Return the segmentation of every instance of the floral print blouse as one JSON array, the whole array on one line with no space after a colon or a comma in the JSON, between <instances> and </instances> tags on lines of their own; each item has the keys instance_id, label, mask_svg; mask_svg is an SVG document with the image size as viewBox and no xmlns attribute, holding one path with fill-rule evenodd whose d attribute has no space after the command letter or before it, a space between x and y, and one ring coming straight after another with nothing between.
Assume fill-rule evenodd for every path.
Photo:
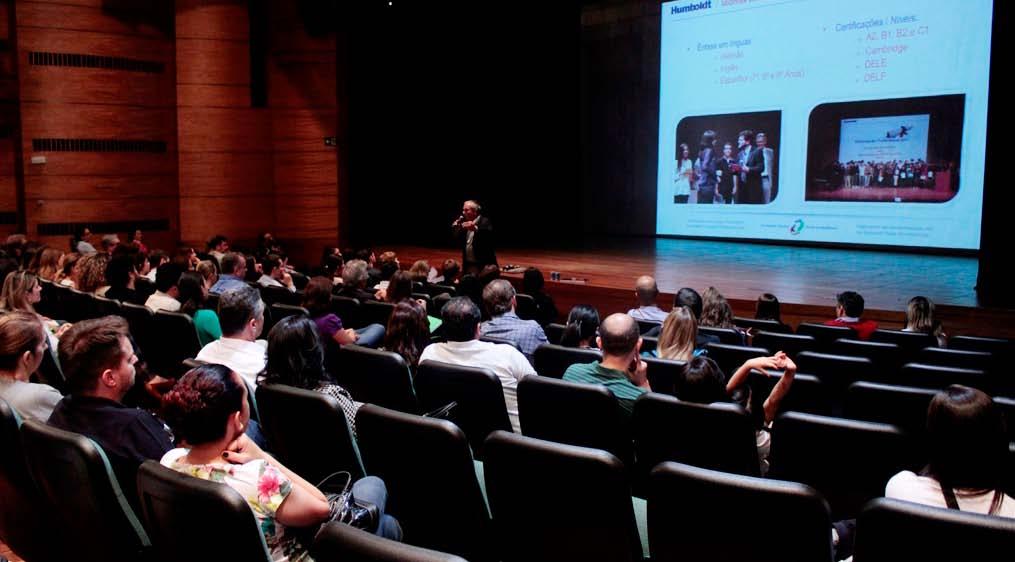
<instances>
[{"instance_id":1,"label":"floral print blouse","mask_svg":"<svg viewBox=\"0 0 1015 562\"><path fill-rule=\"evenodd\" d=\"M278 562L313 562L302 545L291 536L287 536L285 527L275 521L275 512L292 490L292 483L284 474L265 460L255 460L242 465L208 464L197 465L184 463L180 460L187 455L189 449L177 448L166 453L160 461L162 465L197 478L225 484L237 491L247 502L257 519L273 561Z\"/></svg>"}]
</instances>

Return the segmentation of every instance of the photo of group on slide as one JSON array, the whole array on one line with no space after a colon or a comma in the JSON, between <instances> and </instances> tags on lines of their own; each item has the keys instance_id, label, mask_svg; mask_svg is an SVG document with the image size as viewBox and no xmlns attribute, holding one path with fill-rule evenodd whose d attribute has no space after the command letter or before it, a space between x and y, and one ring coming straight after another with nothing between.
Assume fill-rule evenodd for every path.
<instances>
[{"instance_id":1,"label":"photo of group on slide","mask_svg":"<svg viewBox=\"0 0 1015 562\"><path fill-rule=\"evenodd\" d=\"M774 111L725 115L687 117L681 120L676 131L677 146L672 185L672 200L674 204L769 204L777 195L778 140L779 136L780 112ZM691 144L697 145L692 152ZM700 139L692 143L689 139Z\"/></svg>"}]
</instances>

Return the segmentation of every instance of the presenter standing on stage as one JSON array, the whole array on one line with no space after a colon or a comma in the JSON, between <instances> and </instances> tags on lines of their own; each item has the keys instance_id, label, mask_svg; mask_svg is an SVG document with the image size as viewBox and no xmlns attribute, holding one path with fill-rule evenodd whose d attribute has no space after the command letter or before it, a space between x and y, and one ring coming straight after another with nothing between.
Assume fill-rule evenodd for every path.
<instances>
[{"instance_id":1,"label":"presenter standing on stage","mask_svg":"<svg viewBox=\"0 0 1015 562\"><path fill-rule=\"evenodd\" d=\"M484 266L492 264L497 265L494 245L492 224L489 218L481 216L481 207L475 200L464 201L461 216L452 223L453 233L458 238L463 250L463 273L478 273Z\"/></svg>"}]
</instances>

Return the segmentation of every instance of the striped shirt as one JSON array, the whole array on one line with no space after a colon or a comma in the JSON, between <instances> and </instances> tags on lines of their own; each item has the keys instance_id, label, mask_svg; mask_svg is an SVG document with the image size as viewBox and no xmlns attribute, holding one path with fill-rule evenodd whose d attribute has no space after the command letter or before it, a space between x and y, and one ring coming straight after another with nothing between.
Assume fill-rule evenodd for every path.
<instances>
[{"instance_id":1,"label":"striped shirt","mask_svg":"<svg viewBox=\"0 0 1015 562\"><path fill-rule=\"evenodd\" d=\"M620 406L628 416L632 413L635 400L647 391L631 383L626 374L622 371L603 367L599 362L572 364L564 373L563 380L570 382L589 384L600 384L606 386L616 397Z\"/></svg>"}]
</instances>

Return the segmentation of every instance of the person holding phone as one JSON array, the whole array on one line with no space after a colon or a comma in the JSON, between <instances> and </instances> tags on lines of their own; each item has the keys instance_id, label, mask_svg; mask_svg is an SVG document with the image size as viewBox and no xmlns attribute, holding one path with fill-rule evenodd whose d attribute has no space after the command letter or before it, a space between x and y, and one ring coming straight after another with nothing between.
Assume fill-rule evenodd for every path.
<instances>
[{"instance_id":1,"label":"person holding phone","mask_svg":"<svg viewBox=\"0 0 1015 562\"><path fill-rule=\"evenodd\" d=\"M621 408L628 416L632 413L635 400L650 389L647 377L647 365L640 357L640 350L642 343L637 322L629 314L617 313L609 316L601 323L596 341L603 354L602 361L572 365L564 372L563 379L570 382L605 385L615 395Z\"/></svg>"}]
</instances>

